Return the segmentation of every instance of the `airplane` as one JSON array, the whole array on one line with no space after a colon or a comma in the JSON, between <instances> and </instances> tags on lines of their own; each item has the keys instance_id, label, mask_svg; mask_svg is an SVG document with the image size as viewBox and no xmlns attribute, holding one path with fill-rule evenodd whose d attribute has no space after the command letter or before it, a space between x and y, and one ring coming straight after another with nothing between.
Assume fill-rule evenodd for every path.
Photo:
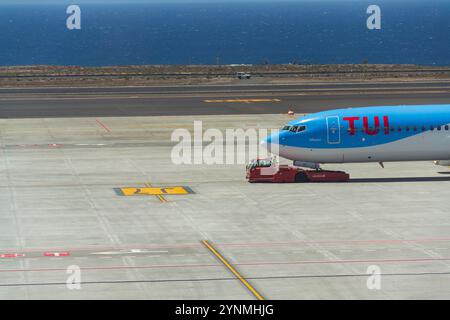
<instances>
[{"instance_id":1,"label":"airplane","mask_svg":"<svg viewBox=\"0 0 450 320\"><path fill-rule=\"evenodd\" d=\"M378 162L383 168L385 162L402 161L435 161L436 165L450 166L450 105L418 105L416 106L385 106L339 109L310 114L290 122L277 133L264 139L261 143L268 151L286 159L293 160L295 166L308 168L319 169L321 164Z\"/></svg>"}]
</instances>

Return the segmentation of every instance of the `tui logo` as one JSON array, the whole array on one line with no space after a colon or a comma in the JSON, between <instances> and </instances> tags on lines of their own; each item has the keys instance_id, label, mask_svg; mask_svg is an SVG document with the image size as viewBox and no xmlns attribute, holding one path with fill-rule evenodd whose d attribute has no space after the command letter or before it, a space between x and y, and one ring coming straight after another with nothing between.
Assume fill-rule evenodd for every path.
<instances>
[{"instance_id":1,"label":"tui logo","mask_svg":"<svg viewBox=\"0 0 450 320\"><path fill-rule=\"evenodd\" d=\"M363 126L363 131L368 135L376 135L380 133L380 116L374 116L373 120L370 125L369 121L369 117L365 116L362 118ZM361 121L361 117L344 117L343 120L348 122L348 128L350 135L355 135L357 126L357 122ZM383 116L384 134L387 135L390 133L389 124L389 116Z\"/></svg>"}]
</instances>

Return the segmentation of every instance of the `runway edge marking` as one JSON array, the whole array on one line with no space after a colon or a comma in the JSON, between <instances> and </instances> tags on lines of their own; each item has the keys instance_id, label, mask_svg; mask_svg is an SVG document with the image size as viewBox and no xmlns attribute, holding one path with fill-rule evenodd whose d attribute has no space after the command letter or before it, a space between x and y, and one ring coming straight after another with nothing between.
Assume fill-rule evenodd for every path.
<instances>
[{"instance_id":1,"label":"runway edge marking","mask_svg":"<svg viewBox=\"0 0 450 320\"><path fill-rule=\"evenodd\" d=\"M208 240L201 240L202 244L208 249L226 266L228 270L232 272L241 283L259 300L261 301L265 300L259 292L233 267L215 248L210 244Z\"/></svg>"}]
</instances>

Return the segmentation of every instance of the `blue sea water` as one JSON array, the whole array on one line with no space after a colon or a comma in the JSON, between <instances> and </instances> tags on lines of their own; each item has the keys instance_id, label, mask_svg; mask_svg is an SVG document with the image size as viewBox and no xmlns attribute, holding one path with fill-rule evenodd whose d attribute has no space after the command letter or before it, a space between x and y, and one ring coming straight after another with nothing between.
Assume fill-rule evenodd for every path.
<instances>
[{"instance_id":1,"label":"blue sea water","mask_svg":"<svg viewBox=\"0 0 450 320\"><path fill-rule=\"evenodd\" d=\"M184 3L97 3L93 2L80 4L82 12L82 30L69 31L66 27L68 1L62 0L55 4L0 4L0 65L73 65L90 66L158 64L231 64L288 63L295 60L309 64L360 63L367 59L371 63L402 63L428 65L450 65L450 0L392 0L276 1ZM367 15L366 8L374 2L381 7L382 19L382 30L368 30L366 26Z\"/></svg>"}]
</instances>

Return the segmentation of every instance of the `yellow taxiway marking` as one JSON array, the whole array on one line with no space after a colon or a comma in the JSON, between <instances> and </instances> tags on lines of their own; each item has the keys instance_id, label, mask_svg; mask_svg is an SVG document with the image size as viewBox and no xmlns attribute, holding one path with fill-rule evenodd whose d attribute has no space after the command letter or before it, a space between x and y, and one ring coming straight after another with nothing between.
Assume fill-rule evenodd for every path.
<instances>
[{"instance_id":1,"label":"yellow taxiway marking","mask_svg":"<svg viewBox=\"0 0 450 320\"><path fill-rule=\"evenodd\" d=\"M168 200L160 194L157 194L156 196L160 201L160 202L164 203L168 203ZM152 188L152 185L150 183L146 183L145 185L150 188ZM164 190L160 189L162 190L158 190L162 192Z\"/></svg>"},{"instance_id":2,"label":"yellow taxiway marking","mask_svg":"<svg viewBox=\"0 0 450 320\"><path fill-rule=\"evenodd\" d=\"M187 190L183 187L168 187L166 188L154 187L147 185L146 187L142 188L122 188L120 189L124 196L147 195L182 195L189 194L189 191Z\"/></svg>"},{"instance_id":3,"label":"yellow taxiway marking","mask_svg":"<svg viewBox=\"0 0 450 320\"><path fill-rule=\"evenodd\" d=\"M169 201L162 196L160 195L155 196L163 203L168 203Z\"/></svg>"},{"instance_id":4,"label":"yellow taxiway marking","mask_svg":"<svg viewBox=\"0 0 450 320\"><path fill-rule=\"evenodd\" d=\"M278 99L226 99L224 100L204 100L204 102L209 103L251 103L270 102L279 102L282 100Z\"/></svg>"},{"instance_id":5,"label":"yellow taxiway marking","mask_svg":"<svg viewBox=\"0 0 450 320\"><path fill-rule=\"evenodd\" d=\"M140 188L119 188L115 189L116 193L121 196L156 196L160 201L165 203L170 202L163 196L170 195L185 195L194 193L189 187L178 186L172 187L154 187L148 183L144 187Z\"/></svg>"},{"instance_id":6,"label":"yellow taxiway marking","mask_svg":"<svg viewBox=\"0 0 450 320\"><path fill-rule=\"evenodd\" d=\"M223 263L241 282L258 300L264 300L264 299L258 292L248 281L244 279L241 275L224 257L210 244L208 240L203 240L202 242L204 246L205 246Z\"/></svg>"}]
</instances>

